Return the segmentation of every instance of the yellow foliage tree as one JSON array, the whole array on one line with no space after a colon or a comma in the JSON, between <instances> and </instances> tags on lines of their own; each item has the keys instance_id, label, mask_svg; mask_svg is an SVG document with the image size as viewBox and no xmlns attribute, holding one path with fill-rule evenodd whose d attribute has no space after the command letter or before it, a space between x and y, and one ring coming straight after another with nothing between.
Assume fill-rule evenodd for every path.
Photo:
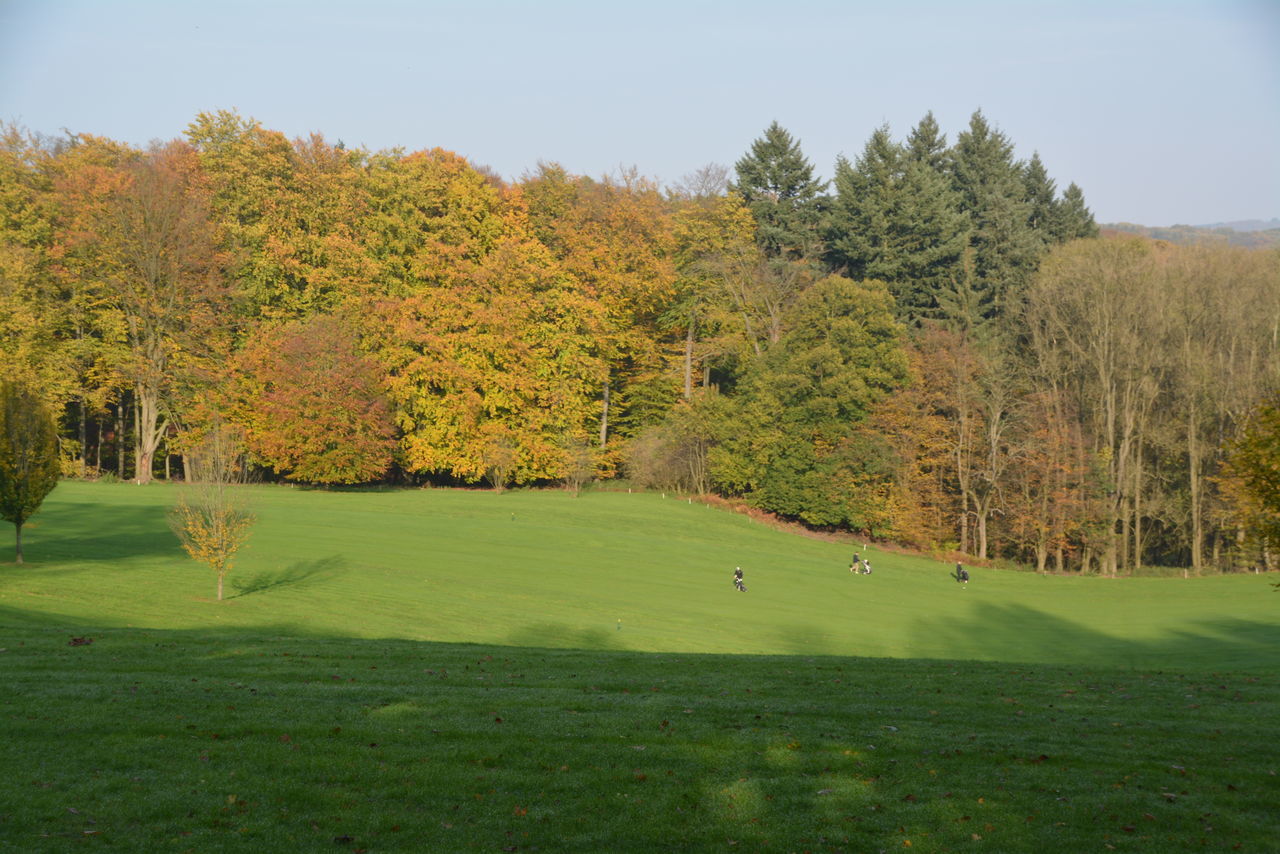
<instances>
[{"instance_id":1,"label":"yellow foliage tree","mask_svg":"<svg viewBox=\"0 0 1280 854\"><path fill-rule=\"evenodd\" d=\"M216 599L223 600L224 581L232 566L234 557L246 541L256 517L248 508L244 489L246 470L242 454L228 429L219 425L212 428L200 444L189 450L186 456L187 483L169 517L170 525L189 555L214 571L217 580Z\"/></svg>"}]
</instances>

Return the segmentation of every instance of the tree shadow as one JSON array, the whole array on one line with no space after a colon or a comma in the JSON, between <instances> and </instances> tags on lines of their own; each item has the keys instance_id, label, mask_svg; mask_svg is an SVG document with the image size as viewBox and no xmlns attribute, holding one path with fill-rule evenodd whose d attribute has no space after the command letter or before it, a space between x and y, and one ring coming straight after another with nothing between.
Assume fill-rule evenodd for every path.
<instances>
[{"instance_id":1,"label":"tree shadow","mask_svg":"<svg viewBox=\"0 0 1280 854\"><path fill-rule=\"evenodd\" d=\"M169 555L180 555L182 551L179 541L169 528L164 508L144 506L107 506L83 504L55 504L44 509L24 527L24 551L29 562L44 563L67 561L86 562L113 562L127 557Z\"/></svg>"},{"instance_id":2,"label":"tree shadow","mask_svg":"<svg viewBox=\"0 0 1280 854\"><path fill-rule=\"evenodd\" d=\"M329 557L306 561L299 561L279 571L264 571L249 576L231 579L230 584L235 593L225 598L232 599L265 592L282 587L302 588L330 578L347 567L346 558L335 555Z\"/></svg>"},{"instance_id":3,"label":"tree shadow","mask_svg":"<svg viewBox=\"0 0 1280 854\"><path fill-rule=\"evenodd\" d=\"M1236 619L1206 619L1190 621L1162 638L1140 639L1115 635L1037 609L1019 606L982 604L966 616L937 616L918 620L913 630L917 640L909 647L929 656L956 660L1153 668L1209 668L1248 669L1276 665L1276 649L1280 649L1280 624Z\"/></svg>"},{"instance_id":4,"label":"tree shadow","mask_svg":"<svg viewBox=\"0 0 1280 854\"><path fill-rule=\"evenodd\" d=\"M623 650L627 647L611 634L601 629L591 628L575 628L562 624L545 622L523 626L514 630L508 635L506 643L516 647L586 650Z\"/></svg>"}]
</instances>

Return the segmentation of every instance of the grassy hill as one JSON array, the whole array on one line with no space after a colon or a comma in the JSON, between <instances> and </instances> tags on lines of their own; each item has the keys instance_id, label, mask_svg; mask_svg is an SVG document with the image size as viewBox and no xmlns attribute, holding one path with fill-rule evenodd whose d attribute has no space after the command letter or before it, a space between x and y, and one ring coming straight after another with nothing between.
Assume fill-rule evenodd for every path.
<instances>
[{"instance_id":1,"label":"grassy hill","mask_svg":"<svg viewBox=\"0 0 1280 854\"><path fill-rule=\"evenodd\" d=\"M254 490L260 521L224 603L212 602L213 576L184 558L162 520L170 489L66 483L52 493L28 538L28 565L0 565L0 768L0 850L227 851L1099 851L1274 850L1280 750L1279 603L1263 577L1104 580L978 571L966 590L949 578L950 566L871 550L874 575L851 577L848 547L783 534L722 511L652 495L439 491L332 493L272 488ZM738 594L729 583L733 565L744 566L750 593Z\"/></svg>"},{"instance_id":2,"label":"grassy hill","mask_svg":"<svg viewBox=\"0 0 1280 854\"><path fill-rule=\"evenodd\" d=\"M1270 667L1280 635L1280 613L1264 579L1254 576L1177 579L1100 579L975 570L967 587L953 582L950 565L871 549L872 576L850 575L851 547L785 534L725 511L650 494L458 491L315 492L277 487L256 488L253 501L260 520L229 582L227 602L213 603L213 575L185 557L163 519L171 487L64 483L51 495L27 532L28 564L0 572L0 606L7 622L165 628L235 627L270 633L667 652L828 655L1191 668ZM749 593L732 590L733 567L744 567Z\"/></svg>"}]
</instances>

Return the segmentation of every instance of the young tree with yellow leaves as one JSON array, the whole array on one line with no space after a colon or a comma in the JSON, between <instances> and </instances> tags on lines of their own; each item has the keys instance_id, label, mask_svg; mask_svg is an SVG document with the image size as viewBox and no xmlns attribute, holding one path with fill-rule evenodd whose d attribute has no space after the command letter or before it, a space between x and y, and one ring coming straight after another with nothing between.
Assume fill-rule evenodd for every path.
<instances>
[{"instance_id":1,"label":"young tree with yellow leaves","mask_svg":"<svg viewBox=\"0 0 1280 854\"><path fill-rule=\"evenodd\" d=\"M225 578L231 569L235 556L247 539L256 517L248 508L245 488L247 469L244 458L230 429L219 424L214 426L198 445L189 449L186 456L187 484L169 515L170 526L189 555L195 560L208 566L216 575L216 600L223 601Z\"/></svg>"}]
</instances>

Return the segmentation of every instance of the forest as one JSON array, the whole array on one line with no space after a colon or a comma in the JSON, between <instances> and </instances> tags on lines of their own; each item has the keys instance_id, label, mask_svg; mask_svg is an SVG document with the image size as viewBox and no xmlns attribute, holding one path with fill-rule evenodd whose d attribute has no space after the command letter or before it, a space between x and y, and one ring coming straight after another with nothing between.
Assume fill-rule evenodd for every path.
<instances>
[{"instance_id":1,"label":"forest","mask_svg":"<svg viewBox=\"0 0 1280 854\"><path fill-rule=\"evenodd\" d=\"M141 148L85 133L48 138L8 125L0 141L0 376L34 390L57 417L63 477L146 481L184 477L184 457L214 431L230 434L260 479L313 484L568 486L612 480L693 495L717 495L817 530L844 531L921 550L1064 572L1124 574L1177 566L1198 573L1275 568L1280 477L1280 250L1211 243L1187 245L1100 231L1078 185L1061 190L1037 154L1020 160L1010 139L978 111L950 142L929 113L901 140L882 126L824 182L789 131L773 122L731 168L711 164L666 187L633 171L588 178L549 161L513 181L446 149L359 151L317 135L293 140L231 110L199 114L178 139Z\"/></svg>"}]
</instances>

